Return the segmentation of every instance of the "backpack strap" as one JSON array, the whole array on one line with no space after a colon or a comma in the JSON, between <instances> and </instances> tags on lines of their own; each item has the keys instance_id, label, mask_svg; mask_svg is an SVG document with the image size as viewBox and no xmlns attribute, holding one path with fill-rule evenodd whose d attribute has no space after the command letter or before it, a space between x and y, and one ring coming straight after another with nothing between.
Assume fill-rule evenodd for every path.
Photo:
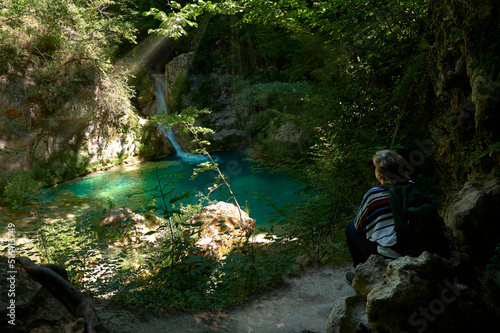
<instances>
[{"instance_id":1,"label":"backpack strap","mask_svg":"<svg viewBox=\"0 0 500 333\"><path fill-rule=\"evenodd\" d=\"M395 228L397 233L404 232L406 229L406 223L407 219L404 212L404 202L401 202L401 200L404 200L404 191L401 191L400 185L396 185L388 183L379 185L383 188L387 189L389 192L389 197L391 209L393 215L393 219L395 224Z\"/></svg>"}]
</instances>

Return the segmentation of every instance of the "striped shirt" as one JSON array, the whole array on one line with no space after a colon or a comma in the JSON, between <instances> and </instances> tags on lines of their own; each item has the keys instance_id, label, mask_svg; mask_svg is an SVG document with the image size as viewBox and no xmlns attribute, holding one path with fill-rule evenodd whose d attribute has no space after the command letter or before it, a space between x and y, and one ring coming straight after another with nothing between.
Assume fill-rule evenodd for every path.
<instances>
[{"instance_id":1,"label":"striped shirt","mask_svg":"<svg viewBox=\"0 0 500 333\"><path fill-rule=\"evenodd\" d=\"M395 245L397 241L394 222L389 199L389 191L381 187L374 187L366 193L360 206L354 223L356 230L366 234L366 238L370 241L378 243L378 252L389 257L397 257L401 256L389 248Z\"/></svg>"}]
</instances>

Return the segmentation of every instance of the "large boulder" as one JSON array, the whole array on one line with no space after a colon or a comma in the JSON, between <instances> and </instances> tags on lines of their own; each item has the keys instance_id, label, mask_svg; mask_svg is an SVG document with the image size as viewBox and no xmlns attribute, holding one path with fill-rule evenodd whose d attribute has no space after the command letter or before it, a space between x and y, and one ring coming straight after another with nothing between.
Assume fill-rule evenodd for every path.
<instances>
[{"instance_id":1,"label":"large boulder","mask_svg":"<svg viewBox=\"0 0 500 333\"><path fill-rule=\"evenodd\" d=\"M118 241L114 244L120 246L140 243L145 241L150 242L154 242L156 238L156 233L149 233L155 230L158 223L155 221L148 223L142 215L134 213L133 211L126 207L121 206L113 208L110 210L100 219L99 226L105 229L104 232L110 236L109 239L114 239L118 238Z\"/></svg>"},{"instance_id":2,"label":"large boulder","mask_svg":"<svg viewBox=\"0 0 500 333\"><path fill-rule=\"evenodd\" d=\"M458 251L467 253L475 263L480 266L484 266L493 255L496 246L499 240L500 232L500 226L497 222L500 218L500 212L495 209L500 203L500 180L492 176L480 177L468 181L459 192L453 195L444 217L445 223L452 236L451 239L453 247Z\"/></svg>"},{"instance_id":3,"label":"large boulder","mask_svg":"<svg viewBox=\"0 0 500 333\"><path fill-rule=\"evenodd\" d=\"M213 260L219 260L237 244L248 239L254 231L256 225L256 221L248 216L248 214L234 205L224 202L217 202L216 204L212 204L203 208L198 212L192 216L188 223L195 224L201 224L199 235L196 244L198 250L197 254Z\"/></svg>"},{"instance_id":4,"label":"large boulder","mask_svg":"<svg viewBox=\"0 0 500 333\"><path fill-rule=\"evenodd\" d=\"M176 57L165 65L164 79L165 91L165 100L168 110L175 106L174 99L183 98L179 94L179 89L188 79L188 75L191 68L195 59L195 53L193 52L182 54Z\"/></svg>"},{"instance_id":5,"label":"large boulder","mask_svg":"<svg viewBox=\"0 0 500 333\"><path fill-rule=\"evenodd\" d=\"M59 333L108 332L102 326L89 300L68 282L66 272L62 266L54 265L36 265L27 258L15 258L0 256L0 278L2 282L0 286L0 311L2 332L42 333L46 332Z\"/></svg>"},{"instance_id":6,"label":"large boulder","mask_svg":"<svg viewBox=\"0 0 500 333\"><path fill-rule=\"evenodd\" d=\"M345 332L460 332L487 331L496 326L500 315L500 290L491 277L473 266L467 256L454 253L451 259L445 259L425 251L418 258L405 256L392 261L386 260L379 256L371 256L366 263L357 266L353 283L355 294L342 298L335 304L327 323L327 333Z\"/></svg>"}]
</instances>

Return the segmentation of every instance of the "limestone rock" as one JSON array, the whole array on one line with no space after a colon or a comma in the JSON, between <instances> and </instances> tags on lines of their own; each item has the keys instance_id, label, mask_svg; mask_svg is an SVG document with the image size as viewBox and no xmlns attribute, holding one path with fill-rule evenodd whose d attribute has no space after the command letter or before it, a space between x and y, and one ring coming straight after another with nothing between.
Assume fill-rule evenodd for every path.
<instances>
[{"instance_id":1,"label":"limestone rock","mask_svg":"<svg viewBox=\"0 0 500 333\"><path fill-rule=\"evenodd\" d=\"M168 110L174 106L181 108L199 105L195 92L201 90L212 99L210 104L217 105L216 109L199 122L208 122L215 133L208 135L212 149L229 148L237 147L247 141L245 129L250 117L248 107L244 105L241 99L235 97L234 84L235 76L222 69L218 69L208 73L195 73L195 70L191 70L195 65L194 53L184 53L175 58L165 65L165 99ZM192 138L187 134L177 136L180 145L190 151ZM209 88L202 83L211 82Z\"/></svg>"},{"instance_id":2,"label":"limestone rock","mask_svg":"<svg viewBox=\"0 0 500 333\"><path fill-rule=\"evenodd\" d=\"M135 113L128 100L124 99L117 100L108 96L104 88L108 88L110 83L95 73L90 74L85 84L76 82L67 88L72 91L68 98L54 104L49 103L49 98L41 93L35 98L30 97L30 90L37 90L38 85L34 78L29 75L22 77L4 75L0 77L0 173L16 170L28 170L34 162L43 167L47 164L52 168L65 171L60 173L61 181L83 174L127 162L134 162L143 157L157 156L166 152L160 137L146 134L147 122ZM102 108L103 99L100 93L106 96L107 108Z\"/></svg>"},{"instance_id":3,"label":"limestone rock","mask_svg":"<svg viewBox=\"0 0 500 333\"><path fill-rule=\"evenodd\" d=\"M303 138L305 130L297 127L295 123L291 121L288 121L284 123L277 129L277 133L273 136L273 140L284 142L300 142L300 139Z\"/></svg>"},{"instance_id":4,"label":"limestone rock","mask_svg":"<svg viewBox=\"0 0 500 333\"><path fill-rule=\"evenodd\" d=\"M327 326L327 333L344 333L367 332L368 318L365 309L365 299L359 295L348 295L339 299L335 305L328 319Z\"/></svg>"},{"instance_id":5,"label":"limestone rock","mask_svg":"<svg viewBox=\"0 0 500 333\"><path fill-rule=\"evenodd\" d=\"M142 113L146 116L151 116L156 114L157 110L155 100L154 84L149 75L144 79L146 87L141 91L138 97L138 102Z\"/></svg>"},{"instance_id":6,"label":"limestone rock","mask_svg":"<svg viewBox=\"0 0 500 333\"><path fill-rule=\"evenodd\" d=\"M500 179L492 177L483 177L468 181L460 191L455 194L447 210L444 218L446 226L451 232L453 236L453 241L457 250L469 254L474 261L479 265L484 265L492 255L500 234L500 227L495 221L499 220L500 214L495 208L500 202Z\"/></svg>"},{"instance_id":7,"label":"limestone rock","mask_svg":"<svg viewBox=\"0 0 500 333\"><path fill-rule=\"evenodd\" d=\"M17 170L28 169L29 165L29 157L27 152L27 148L33 139L31 132L33 124L39 113L39 105L34 102L29 103L23 96L25 89L35 86L35 82L28 78L20 79L3 74L0 78L0 111L0 142L0 171L7 170Z\"/></svg>"},{"instance_id":8,"label":"limestone rock","mask_svg":"<svg viewBox=\"0 0 500 333\"><path fill-rule=\"evenodd\" d=\"M147 227L146 220L142 215L134 213L133 211L125 207L117 207L112 209L100 220L99 225L106 228L115 230L122 235L123 239L120 236L120 241L115 244L118 245L126 245L132 243L139 243L143 241L154 241L156 238L155 234L147 235L146 234L155 229Z\"/></svg>"},{"instance_id":9,"label":"limestone rock","mask_svg":"<svg viewBox=\"0 0 500 333\"><path fill-rule=\"evenodd\" d=\"M213 260L218 260L231 250L234 245L249 238L255 228L255 219L250 218L247 213L241 210L241 220L239 210L235 205L224 202L219 202L202 208L201 211L193 215L189 222L190 224L198 223L202 223L198 239L196 245L200 251L197 253Z\"/></svg>"},{"instance_id":10,"label":"limestone rock","mask_svg":"<svg viewBox=\"0 0 500 333\"><path fill-rule=\"evenodd\" d=\"M234 81L236 77L222 70L218 70L209 74L208 80L215 83L211 89L214 91L213 97L217 96L213 103L220 106L217 110L211 113L208 117L210 122L210 126L215 132L209 137L214 147L232 148L236 147L247 140L245 132L251 118L248 107L243 103L242 99L237 98L234 89ZM196 77L195 80L191 81L193 87L199 87L200 82L196 82Z\"/></svg>"},{"instance_id":11,"label":"limestone rock","mask_svg":"<svg viewBox=\"0 0 500 333\"><path fill-rule=\"evenodd\" d=\"M385 273L387 268L388 260L383 259L383 257L379 256L371 256L368 260L370 263L370 265L360 265L357 267L355 279L353 282L353 285L361 296L366 297L371 290L379 283Z\"/></svg>"},{"instance_id":12,"label":"limestone rock","mask_svg":"<svg viewBox=\"0 0 500 333\"><path fill-rule=\"evenodd\" d=\"M165 100L168 110L173 106L173 100L179 96L173 96L174 87L179 84L179 80L185 79L186 81L190 69L193 63L195 54L193 51L189 53L185 53L178 56L171 61L165 65Z\"/></svg>"},{"instance_id":13,"label":"limestone rock","mask_svg":"<svg viewBox=\"0 0 500 333\"><path fill-rule=\"evenodd\" d=\"M353 284L356 294L339 300L333 309L327 324L327 333L340 332L437 332L482 331L495 326L500 316L499 300L500 290L490 276L474 267L466 256L455 253L451 259L445 259L425 251L420 257L402 257L392 261L386 261L377 256L373 256L365 263L356 268ZM368 275L370 271L375 272L375 277Z\"/></svg>"}]
</instances>

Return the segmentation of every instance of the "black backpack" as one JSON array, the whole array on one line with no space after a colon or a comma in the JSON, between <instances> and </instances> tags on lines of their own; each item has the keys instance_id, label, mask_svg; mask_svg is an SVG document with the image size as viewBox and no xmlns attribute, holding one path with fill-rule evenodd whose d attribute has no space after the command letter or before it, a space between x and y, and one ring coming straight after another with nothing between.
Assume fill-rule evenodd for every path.
<instances>
[{"instance_id":1,"label":"black backpack","mask_svg":"<svg viewBox=\"0 0 500 333\"><path fill-rule=\"evenodd\" d=\"M424 251L428 251L439 255L448 259L451 253L444 231L444 222L437 210L432 204L429 198L411 181L394 184L383 184L382 187L386 188L389 192L390 203L395 225L397 240L396 251L403 255L418 256Z\"/></svg>"}]
</instances>

